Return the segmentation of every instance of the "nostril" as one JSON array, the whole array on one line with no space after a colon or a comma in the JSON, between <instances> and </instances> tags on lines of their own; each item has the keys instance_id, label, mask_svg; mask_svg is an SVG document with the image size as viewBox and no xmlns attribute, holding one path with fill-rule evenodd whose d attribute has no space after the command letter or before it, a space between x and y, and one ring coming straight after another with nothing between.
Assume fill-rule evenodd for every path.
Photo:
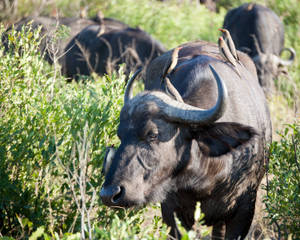
<instances>
[{"instance_id":1,"label":"nostril","mask_svg":"<svg viewBox=\"0 0 300 240\"><path fill-rule=\"evenodd\" d=\"M115 192L115 194L112 198L112 202L115 203L117 203L123 196L125 192L125 188L123 186L119 186L121 187L118 187L118 192Z\"/></svg>"},{"instance_id":2,"label":"nostril","mask_svg":"<svg viewBox=\"0 0 300 240\"><path fill-rule=\"evenodd\" d=\"M112 186L103 187L101 190L100 195L103 203L108 206L112 206L118 204L123 197L125 193L125 188L122 186L110 185Z\"/></svg>"}]
</instances>

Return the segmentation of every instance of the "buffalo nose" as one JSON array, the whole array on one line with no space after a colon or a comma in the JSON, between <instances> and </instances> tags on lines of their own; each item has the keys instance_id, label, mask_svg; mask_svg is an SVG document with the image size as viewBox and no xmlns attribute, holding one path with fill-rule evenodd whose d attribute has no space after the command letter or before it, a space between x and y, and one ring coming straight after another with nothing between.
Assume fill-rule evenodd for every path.
<instances>
[{"instance_id":1,"label":"buffalo nose","mask_svg":"<svg viewBox=\"0 0 300 240\"><path fill-rule=\"evenodd\" d=\"M124 193L124 188L120 186L116 186L112 185L113 186L102 187L100 194L101 199L104 204L108 206L114 206L118 205L118 203L121 199Z\"/></svg>"}]
</instances>

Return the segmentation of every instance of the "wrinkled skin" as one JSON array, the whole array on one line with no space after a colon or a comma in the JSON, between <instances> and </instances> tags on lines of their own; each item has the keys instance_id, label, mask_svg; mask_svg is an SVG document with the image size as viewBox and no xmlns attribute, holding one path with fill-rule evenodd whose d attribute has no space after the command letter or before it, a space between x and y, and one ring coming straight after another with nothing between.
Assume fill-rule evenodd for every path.
<instances>
[{"instance_id":1,"label":"wrinkled skin","mask_svg":"<svg viewBox=\"0 0 300 240\"><path fill-rule=\"evenodd\" d=\"M279 74L281 66L277 62L273 60L273 55L278 56L279 57L284 47L284 25L278 16L271 10L258 4L247 3L231 10L225 16L223 27L230 31L232 37L237 49L245 52L252 58L256 65L259 81L264 90L268 94L274 86L273 78ZM256 46L253 37L257 38L258 46Z\"/></svg>"},{"instance_id":2,"label":"wrinkled skin","mask_svg":"<svg viewBox=\"0 0 300 240\"><path fill-rule=\"evenodd\" d=\"M69 49L66 54L66 63L63 69L63 71L67 77L77 79L79 74L82 75L90 75L92 71L100 75L107 74L111 74L112 71L118 69L119 64L126 63L125 74L128 76L131 71L135 71L139 66L147 66L151 60L165 52L165 48L157 41L145 32L140 29L121 26L110 29L108 24L105 28L105 30L101 35L101 25L91 25L84 29L70 41L66 48Z\"/></svg>"},{"instance_id":3,"label":"wrinkled skin","mask_svg":"<svg viewBox=\"0 0 300 240\"><path fill-rule=\"evenodd\" d=\"M252 221L255 205L257 189L264 174L265 148L266 144L271 141L271 122L264 95L258 81L253 63L245 54L238 52L242 63L238 68L241 78L229 63L223 61L215 44L200 41L182 45L179 54L178 63L174 70L169 76L170 80L181 95L185 103L204 109L211 108L215 103L217 98L216 81L209 69L208 64L215 69L227 88L228 94L227 107L222 117L215 122L200 124L190 124L171 117L164 111L169 105L164 104L172 99L164 91L165 87L161 80L164 64L170 59L171 51L155 59L148 67L145 84L145 91L126 102L121 112L118 133L121 144L112 157L100 195L104 204L113 207L127 207L143 205L152 202L161 202L163 219L171 228L170 235L178 240L181 236L175 222L175 214L187 230L191 229L194 223L194 212L197 200L201 202L201 209L205 215L205 224L213 226L212 238L217 239L236 239L245 237Z\"/></svg>"}]
</instances>

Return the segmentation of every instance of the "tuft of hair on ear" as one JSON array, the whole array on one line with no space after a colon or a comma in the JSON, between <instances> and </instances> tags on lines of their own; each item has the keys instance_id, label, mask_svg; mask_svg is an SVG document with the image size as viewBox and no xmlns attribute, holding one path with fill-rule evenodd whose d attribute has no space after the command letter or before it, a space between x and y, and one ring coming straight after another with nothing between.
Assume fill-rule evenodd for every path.
<instances>
[{"instance_id":1,"label":"tuft of hair on ear","mask_svg":"<svg viewBox=\"0 0 300 240\"><path fill-rule=\"evenodd\" d=\"M216 157L227 153L238 147L251 141L255 136L260 134L253 128L249 126L243 125L238 123L226 122L221 122L219 123L215 123L202 127L193 130L193 137L197 140L199 147L203 154L207 156Z\"/></svg>"}]
</instances>

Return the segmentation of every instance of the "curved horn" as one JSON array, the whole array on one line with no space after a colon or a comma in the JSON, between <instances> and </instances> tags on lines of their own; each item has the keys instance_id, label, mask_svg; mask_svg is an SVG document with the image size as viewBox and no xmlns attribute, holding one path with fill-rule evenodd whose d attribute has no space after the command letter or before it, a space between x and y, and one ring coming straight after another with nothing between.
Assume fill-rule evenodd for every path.
<instances>
[{"instance_id":1,"label":"curved horn","mask_svg":"<svg viewBox=\"0 0 300 240\"><path fill-rule=\"evenodd\" d=\"M168 97L164 94L158 92L156 96L163 102L162 105L161 110L165 117L173 121L191 124L202 125L210 123L215 121L220 118L224 114L226 106L227 95L227 91L225 86L221 79L214 69L210 64L209 66L212 72L217 83L218 93L218 98L215 106L210 109L206 110L195 107L182 102L177 101Z\"/></svg>"},{"instance_id":2,"label":"curved horn","mask_svg":"<svg viewBox=\"0 0 300 240\"><path fill-rule=\"evenodd\" d=\"M108 147L107 146L106 151L103 163L102 173L103 175L107 175L107 174L112 162L112 160L114 157L116 153L116 150L114 146L110 146L112 147Z\"/></svg>"},{"instance_id":3,"label":"curved horn","mask_svg":"<svg viewBox=\"0 0 300 240\"><path fill-rule=\"evenodd\" d=\"M124 105L132 98L132 94L133 84L135 79L142 70L142 67L140 67L133 75L128 81L128 83L127 83L125 92L124 97Z\"/></svg>"},{"instance_id":4,"label":"curved horn","mask_svg":"<svg viewBox=\"0 0 300 240\"><path fill-rule=\"evenodd\" d=\"M290 65L294 62L296 54L295 50L292 48L283 48L280 53L281 56L282 52L287 51L291 52L290 53L290 56L288 60L283 60L285 59L280 58L279 65L285 66L289 66Z\"/></svg>"}]
</instances>

